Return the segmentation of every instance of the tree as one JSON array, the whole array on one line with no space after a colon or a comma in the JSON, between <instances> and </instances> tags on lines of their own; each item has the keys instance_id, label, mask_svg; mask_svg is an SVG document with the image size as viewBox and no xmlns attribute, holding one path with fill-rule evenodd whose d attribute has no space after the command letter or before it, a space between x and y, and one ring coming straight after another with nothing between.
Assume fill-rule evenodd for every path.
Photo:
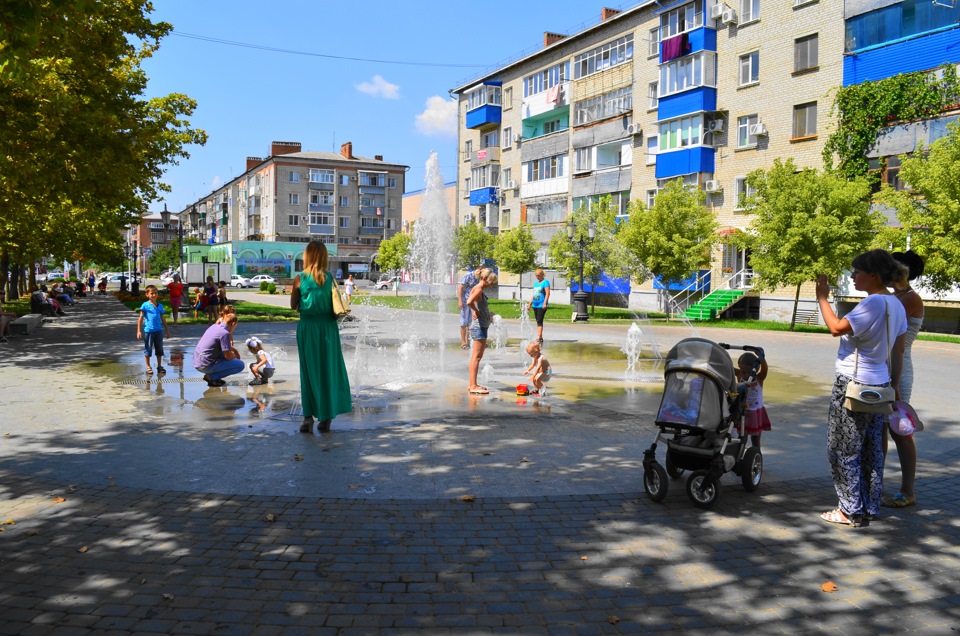
<instances>
[{"instance_id":1,"label":"tree","mask_svg":"<svg viewBox=\"0 0 960 636\"><path fill-rule=\"evenodd\" d=\"M948 135L935 141L926 153L922 146L911 156L903 156L900 178L909 185L910 190L897 192L885 187L880 198L895 208L902 227L900 246L905 246L905 237L909 234L911 247L925 258L924 283L938 292L946 292L960 281L960 159L960 123L954 122L948 125Z\"/></svg>"},{"instance_id":2,"label":"tree","mask_svg":"<svg viewBox=\"0 0 960 636\"><path fill-rule=\"evenodd\" d=\"M777 159L768 171L758 170L748 175L747 181L755 190L755 195L745 201L755 216L749 232L739 233L737 240L741 246L751 249L751 265L756 275L754 286L761 290L794 285L796 289L793 315L790 328L794 328L801 284L815 280L822 273L834 278L849 265L853 258L868 247L882 223L881 214L870 210L870 184L866 177L849 179L839 174L808 169L799 170L791 159L784 161Z\"/></svg>"},{"instance_id":3,"label":"tree","mask_svg":"<svg viewBox=\"0 0 960 636\"><path fill-rule=\"evenodd\" d=\"M536 264L536 257L540 244L534 240L529 224L522 223L518 226L510 229L498 235L496 239L493 255L498 267L502 270L518 275L520 279L519 288L519 297L522 302L522 273L533 270Z\"/></svg>"},{"instance_id":4,"label":"tree","mask_svg":"<svg viewBox=\"0 0 960 636\"><path fill-rule=\"evenodd\" d=\"M488 259L492 257L496 238L491 234L487 232L479 225L475 223L469 223L455 228L452 245L456 258L456 267L461 270L470 270L482 264Z\"/></svg>"},{"instance_id":5,"label":"tree","mask_svg":"<svg viewBox=\"0 0 960 636\"><path fill-rule=\"evenodd\" d=\"M161 182L164 166L188 155L186 145L206 143L206 133L192 128L184 118L191 115L197 104L182 93L149 99L143 97L148 82L140 64L152 55L172 26L148 19L153 6L146 0L9 0L0 4L0 23L5 24L0 45L0 251L16 263L29 263L43 254L70 260L111 260L121 251L121 229L138 221L147 204L169 188Z\"/></svg>"},{"instance_id":6,"label":"tree","mask_svg":"<svg viewBox=\"0 0 960 636\"><path fill-rule=\"evenodd\" d=\"M621 226L616 222L617 211L610 196L604 196L589 209L582 204L570 217L575 227L574 240L582 236L587 239L590 222L595 224L595 237L585 245L583 270L585 279L590 281L592 287L591 300L591 313L595 313L595 288L599 285L602 274L617 278L638 276L640 281L644 278L634 265L635 261L618 237ZM563 231L555 233L551 239L548 250L551 260L558 269L562 270L568 281L579 280L580 252L578 244Z\"/></svg>"},{"instance_id":7,"label":"tree","mask_svg":"<svg viewBox=\"0 0 960 636\"><path fill-rule=\"evenodd\" d=\"M380 243L375 260L382 270L392 271L398 273L407 266L409 258L410 246L412 239L409 234L402 233L398 233L393 236Z\"/></svg>"},{"instance_id":8,"label":"tree","mask_svg":"<svg viewBox=\"0 0 960 636\"><path fill-rule=\"evenodd\" d=\"M705 193L699 188L688 188L681 179L674 179L658 192L653 206L647 209L640 200L631 201L629 208L629 218L621 233L623 243L631 254L651 272L660 278L664 286L684 280L701 267L709 263L711 249L717 238L716 232L718 224L712 211L705 207ZM670 306L665 308L670 314Z\"/></svg>"}]
</instances>

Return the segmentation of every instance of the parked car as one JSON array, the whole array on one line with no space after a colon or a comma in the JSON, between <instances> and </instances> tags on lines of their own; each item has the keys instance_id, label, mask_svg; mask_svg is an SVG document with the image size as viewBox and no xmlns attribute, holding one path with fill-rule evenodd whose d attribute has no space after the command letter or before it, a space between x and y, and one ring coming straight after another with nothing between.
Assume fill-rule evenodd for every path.
<instances>
[{"instance_id":1,"label":"parked car","mask_svg":"<svg viewBox=\"0 0 960 636\"><path fill-rule=\"evenodd\" d=\"M64 273L61 271L54 271L52 272L48 272L46 276L46 281L52 281L57 279L64 278Z\"/></svg>"},{"instance_id":2,"label":"parked car","mask_svg":"<svg viewBox=\"0 0 960 636\"><path fill-rule=\"evenodd\" d=\"M275 283L275 279L271 276L264 274L259 274L249 279L249 283L256 287L259 287L260 283L264 281L268 283Z\"/></svg>"},{"instance_id":3,"label":"parked car","mask_svg":"<svg viewBox=\"0 0 960 636\"><path fill-rule=\"evenodd\" d=\"M376 290L388 290L393 289L394 284L399 278L397 275L392 277L378 280L375 286Z\"/></svg>"},{"instance_id":4,"label":"parked car","mask_svg":"<svg viewBox=\"0 0 960 636\"><path fill-rule=\"evenodd\" d=\"M238 288L243 288L251 286L251 280L245 277L235 274L231 275L231 279L228 285Z\"/></svg>"}]
</instances>

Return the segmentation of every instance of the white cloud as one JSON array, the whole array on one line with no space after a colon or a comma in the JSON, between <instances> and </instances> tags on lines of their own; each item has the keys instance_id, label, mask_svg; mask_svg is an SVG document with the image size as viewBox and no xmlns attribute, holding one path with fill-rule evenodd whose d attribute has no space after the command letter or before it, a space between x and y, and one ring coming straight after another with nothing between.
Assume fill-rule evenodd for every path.
<instances>
[{"instance_id":1,"label":"white cloud","mask_svg":"<svg viewBox=\"0 0 960 636\"><path fill-rule=\"evenodd\" d=\"M355 85L356 89L361 92L372 96L390 99L398 99L400 86L387 82L381 75L375 75L370 81Z\"/></svg>"},{"instance_id":2,"label":"white cloud","mask_svg":"<svg viewBox=\"0 0 960 636\"><path fill-rule=\"evenodd\" d=\"M457 134L457 113L458 105L456 100L444 98L440 96L431 96L426 102L426 107L424 111L416 116L416 128L419 133L426 136L451 137L455 138Z\"/></svg>"}]
</instances>

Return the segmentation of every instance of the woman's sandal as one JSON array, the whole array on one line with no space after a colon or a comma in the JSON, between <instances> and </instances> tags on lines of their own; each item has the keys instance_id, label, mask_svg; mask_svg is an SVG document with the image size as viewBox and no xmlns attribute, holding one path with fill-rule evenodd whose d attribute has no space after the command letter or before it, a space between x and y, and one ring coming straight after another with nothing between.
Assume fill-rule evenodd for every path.
<instances>
[{"instance_id":1,"label":"woman's sandal","mask_svg":"<svg viewBox=\"0 0 960 636\"><path fill-rule=\"evenodd\" d=\"M314 421L314 419L311 415L311 417L305 417L299 429L299 432L304 433L312 433L312 429Z\"/></svg>"},{"instance_id":2,"label":"woman's sandal","mask_svg":"<svg viewBox=\"0 0 960 636\"><path fill-rule=\"evenodd\" d=\"M843 525L849 525L853 527L866 527L869 523L869 518L862 515L846 515L839 507L827 512L821 513L821 519L828 522Z\"/></svg>"},{"instance_id":3,"label":"woman's sandal","mask_svg":"<svg viewBox=\"0 0 960 636\"><path fill-rule=\"evenodd\" d=\"M881 505L885 507L894 508L903 508L916 505L916 497L912 500L907 499L905 495L901 492L899 492L891 498L882 500Z\"/></svg>"}]
</instances>

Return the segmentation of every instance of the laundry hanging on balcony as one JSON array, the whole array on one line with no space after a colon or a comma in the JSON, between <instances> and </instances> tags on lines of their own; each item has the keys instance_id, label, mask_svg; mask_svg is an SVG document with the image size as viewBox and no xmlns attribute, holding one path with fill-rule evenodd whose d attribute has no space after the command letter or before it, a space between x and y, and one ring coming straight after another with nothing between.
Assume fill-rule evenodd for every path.
<instances>
[{"instance_id":1,"label":"laundry hanging on balcony","mask_svg":"<svg viewBox=\"0 0 960 636\"><path fill-rule=\"evenodd\" d=\"M558 102L560 95L560 84L556 84L548 89L546 97L546 102L555 104Z\"/></svg>"},{"instance_id":2,"label":"laundry hanging on balcony","mask_svg":"<svg viewBox=\"0 0 960 636\"><path fill-rule=\"evenodd\" d=\"M663 41L662 46L662 62L666 62L686 54L691 48L688 35L686 32Z\"/></svg>"}]
</instances>

